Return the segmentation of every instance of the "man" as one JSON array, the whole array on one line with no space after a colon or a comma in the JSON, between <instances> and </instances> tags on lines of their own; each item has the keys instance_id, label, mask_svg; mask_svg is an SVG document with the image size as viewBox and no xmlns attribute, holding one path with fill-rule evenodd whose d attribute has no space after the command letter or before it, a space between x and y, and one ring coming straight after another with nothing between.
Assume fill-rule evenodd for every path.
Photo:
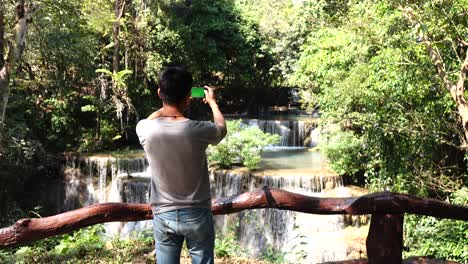
<instances>
[{"instance_id":1,"label":"man","mask_svg":"<svg viewBox=\"0 0 468 264\"><path fill-rule=\"evenodd\" d=\"M214 234L213 217L211 211L210 185L206 157L206 149L209 144L216 145L227 133L225 120L217 105L213 89L205 85L205 95L204 102L210 106L213 113L214 122L190 120L184 116L184 111L188 106L191 99L190 95L193 82L191 74L181 66L171 66L160 72L158 95L163 100L163 107L138 123L136 129L137 134L146 154L151 170L151 186L150 199L154 216L153 221L157 263L162 264L180 263L180 256L182 245L185 238L193 263L214 263Z\"/></svg>"}]
</instances>

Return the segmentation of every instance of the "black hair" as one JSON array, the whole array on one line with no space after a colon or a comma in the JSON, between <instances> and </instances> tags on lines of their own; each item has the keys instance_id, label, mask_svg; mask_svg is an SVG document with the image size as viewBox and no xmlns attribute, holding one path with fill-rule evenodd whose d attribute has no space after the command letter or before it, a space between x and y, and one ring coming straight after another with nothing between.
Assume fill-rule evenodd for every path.
<instances>
[{"instance_id":1,"label":"black hair","mask_svg":"<svg viewBox=\"0 0 468 264\"><path fill-rule=\"evenodd\" d=\"M185 67L178 65L173 65L165 68L159 75L159 87L162 99L164 102L173 105L177 105L182 102L185 97L190 94L191 89L193 82L193 78L191 74Z\"/></svg>"}]
</instances>

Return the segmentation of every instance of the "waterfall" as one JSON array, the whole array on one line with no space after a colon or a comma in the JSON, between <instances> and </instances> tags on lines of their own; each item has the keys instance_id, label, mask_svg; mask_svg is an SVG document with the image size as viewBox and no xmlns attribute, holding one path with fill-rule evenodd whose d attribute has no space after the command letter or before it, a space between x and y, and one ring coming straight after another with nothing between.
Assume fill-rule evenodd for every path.
<instances>
[{"instance_id":1,"label":"waterfall","mask_svg":"<svg viewBox=\"0 0 468 264\"><path fill-rule=\"evenodd\" d=\"M286 258L297 263L299 257L302 263L316 263L320 262L346 259L346 252L347 248L341 231L344 225L343 216L335 215L328 216L307 214L273 209L250 210L230 215L215 216L215 221L217 228L222 234L235 227L239 243L256 256L260 255L267 247L279 251L287 252ZM116 201L131 203L146 203L149 199L149 186L150 178L145 174L147 163L143 158L126 160L109 157L89 157L81 159L75 157L67 160L67 168L68 176L76 177L68 182L68 190L81 185L86 186L87 193L83 194L80 200L76 201L75 193L67 191L68 210L100 202ZM267 176L250 172L246 170L216 170L210 172L212 198L229 196L258 189L265 185L311 196L323 196L322 192L326 189L340 188L343 184L341 177L335 175L313 176ZM108 223L104 226L109 234L119 234L124 237L136 232L151 228L151 221L141 221L124 223ZM106 179L110 180L105 187L101 186ZM128 173L138 169L144 173Z\"/></svg>"},{"instance_id":2,"label":"waterfall","mask_svg":"<svg viewBox=\"0 0 468 264\"><path fill-rule=\"evenodd\" d=\"M255 209L227 215L215 216L215 224L219 233L224 234L234 229L238 242L255 257L270 249L285 253L286 260L295 263L316 263L348 259L350 244L346 242L344 228L348 225L359 225L367 221L340 215L315 215L275 209ZM310 196L329 197L332 190L335 196L351 196L343 185L342 178L323 169L324 159L316 152L310 152L303 148L294 148L288 153L280 147L273 147L273 151L265 154L262 162L266 169L255 172L244 169L210 171L211 193L213 198L230 196L258 189L265 185ZM80 157L76 155L67 155L64 163L66 198L60 206L64 212L96 203L109 202L144 203L149 202L149 192L150 174L148 170L148 163L142 152L131 158L122 158L103 155ZM319 128L314 124L306 121L249 119L242 122L250 126L256 126L267 132L281 135L282 141L279 145L285 147L312 146L319 140ZM105 225L106 233L127 236L131 233L151 229L151 220L125 223L109 223Z\"/></svg>"},{"instance_id":3,"label":"waterfall","mask_svg":"<svg viewBox=\"0 0 468 264\"><path fill-rule=\"evenodd\" d=\"M62 211L66 211L86 206L97 203L110 202L121 202L121 195L115 193L119 191L117 177L120 175L130 175L134 173L143 172L148 167L148 163L142 151L139 156L132 158L120 158L108 156L97 156L81 157L77 155L65 155L65 161L63 167L65 178L65 200L58 206Z\"/></svg>"},{"instance_id":4,"label":"waterfall","mask_svg":"<svg viewBox=\"0 0 468 264\"><path fill-rule=\"evenodd\" d=\"M284 258L295 263L318 263L328 261L345 260L347 256L347 245L342 230L345 224L342 215L317 215L272 209L245 210L235 216L231 215L215 216L216 224L219 230L225 231L235 225L238 239L242 246L250 250L252 254L258 256L268 247L278 251L289 253ZM268 176L239 171L213 171L211 175L213 197L221 197L258 189L266 185L301 194L321 197L326 195L322 192L326 189L343 188L343 182L341 177L335 175L317 176Z\"/></svg>"},{"instance_id":5,"label":"waterfall","mask_svg":"<svg viewBox=\"0 0 468 264\"><path fill-rule=\"evenodd\" d=\"M311 133L316 130L317 126L317 122L310 120L272 120L250 119L243 119L242 122L246 125L250 127L257 127L264 132L272 134L276 134L280 136L280 141L276 146L289 147L309 147L316 146L318 142L317 137L313 138L311 137L316 135Z\"/></svg>"}]
</instances>

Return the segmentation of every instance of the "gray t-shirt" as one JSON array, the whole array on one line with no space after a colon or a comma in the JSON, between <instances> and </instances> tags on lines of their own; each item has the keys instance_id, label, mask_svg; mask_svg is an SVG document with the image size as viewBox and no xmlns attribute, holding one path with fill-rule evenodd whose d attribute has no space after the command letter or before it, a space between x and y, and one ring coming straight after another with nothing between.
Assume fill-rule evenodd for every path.
<instances>
[{"instance_id":1,"label":"gray t-shirt","mask_svg":"<svg viewBox=\"0 0 468 264\"><path fill-rule=\"evenodd\" d=\"M139 121L136 127L136 132L145 151L151 170L151 185L150 200L154 214L185 208L211 208L210 186L206 156L206 149L209 144L216 145L222 138L222 132L210 121L178 120L166 120L158 118L153 120L146 119Z\"/></svg>"}]
</instances>

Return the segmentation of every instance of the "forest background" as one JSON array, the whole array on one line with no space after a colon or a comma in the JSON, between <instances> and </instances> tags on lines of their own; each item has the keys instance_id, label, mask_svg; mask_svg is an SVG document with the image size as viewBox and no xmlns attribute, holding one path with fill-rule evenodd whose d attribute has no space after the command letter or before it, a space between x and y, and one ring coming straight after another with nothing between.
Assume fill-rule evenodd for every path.
<instances>
[{"instance_id":1,"label":"forest background","mask_svg":"<svg viewBox=\"0 0 468 264\"><path fill-rule=\"evenodd\" d=\"M327 157L333 170L374 191L387 190L440 199L466 205L468 200L467 175L468 110L464 88L468 71L468 0L403 1L303 0L159 0L39 0L35 2L0 0L0 195L0 223L7 225L37 205L36 186L59 175L57 154L67 151L92 152L112 151L138 145L134 130L136 122L161 106L156 94L157 73L166 65L173 63L187 65L199 85L209 84L219 87L219 101L222 111L232 114L247 113L255 114L270 106L288 104L287 95L298 90L303 108L320 110L323 135L327 140L319 148ZM405 238L413 253L462 260L468 258L468 225L462 222L412 217L407 221ZM204 111L200 103L193 112Z\"/></svg>"}]
</instances>

